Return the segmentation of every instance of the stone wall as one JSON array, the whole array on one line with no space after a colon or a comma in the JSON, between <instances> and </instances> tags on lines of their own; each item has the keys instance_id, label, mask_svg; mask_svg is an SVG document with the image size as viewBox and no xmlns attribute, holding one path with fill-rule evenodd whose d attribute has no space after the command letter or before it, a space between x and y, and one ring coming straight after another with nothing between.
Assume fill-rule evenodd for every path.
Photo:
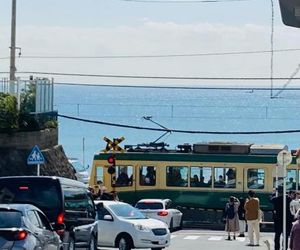
<instances>
[{"instance_id":1,"label":"stone wall","mask_svg":"<svg viewBox=\"0 0 300 250\"><path fill-rule=\"evenodd\" d=\"M0 176L6 176L37 175L37 165L27 165L27 159L32 150L35 145L38 145L45 159L45 164L40 164L40 175L47 176L59 176L74 179L76 179L73 168L69 162L62 146L58 144L58 131L57 127L52 129L47 129L39 131L25 132L16 132L8 134L6 133L0 133Z\"/></svg>"},{"instance_id":2,"label":"stone wall","mask_svg":"<svg viewBox=\"0 0 300 250\"><path fill-rule=\"evenodd\" d=\"M9 134L7 133L1 133L0 136L0 150L3 148L19 149L23 150L24 149L31 149L34 145L38 145L40 149L52 148L53 147L57 145L58 145L58 128L50 128L52 129L47 129L38 131L22 132L13 132Z\"/></svg>"},{"instance_id":3,"label":"stone wall","mask_svg":"<svg viewBox=\"0 0 300 250\"><path fill-rule=\"evenodd\" d=\"M37 175L37 165L27 165L27 159L32 149L23 149L5 148L1 147L0 150L0 176L8 176ZM59 176L74 179L76 179L73 169L66 156L62 146L60 144L55 146L47 149L41 150L43 155L45 159L45 164L40 164L40 175L47 176Z\"/></svg>"}]
</instances>

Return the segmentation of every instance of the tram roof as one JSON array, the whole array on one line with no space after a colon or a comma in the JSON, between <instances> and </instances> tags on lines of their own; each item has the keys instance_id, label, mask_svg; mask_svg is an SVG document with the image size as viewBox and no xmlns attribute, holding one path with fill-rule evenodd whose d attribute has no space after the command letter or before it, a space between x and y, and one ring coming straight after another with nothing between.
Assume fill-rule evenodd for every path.
<instances>
[{"instance_id":1,"label":"tram roof","mask_svg":"<svg viewBox=\"0 0 300 250\"><path fill-rule=\"evenodd\" d=\"M114 154L117 160L146 161L157 161L180 162L223 162L227 163L231 162L238 163L252 163L273 164L277 164L277 155L265 155L243 154L215 154L209 153L205 154L193 153L164 152L163 152L109 152L105 153L94 154L94 160L107 160L108 157ZM292 164L296 164L296 157L293 157Z\"/></svg>"}]
</instances>

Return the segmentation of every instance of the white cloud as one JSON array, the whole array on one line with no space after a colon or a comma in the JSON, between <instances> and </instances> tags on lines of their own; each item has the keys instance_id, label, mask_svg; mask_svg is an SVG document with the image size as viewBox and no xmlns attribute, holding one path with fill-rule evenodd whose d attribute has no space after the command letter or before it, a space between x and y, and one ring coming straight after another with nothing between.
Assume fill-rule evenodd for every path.
<instances>
[{"instance_id":1,"label":"white cloud","mask_svg":"<svg viewBox=\"0 0 300 250\"><path fill-rule=\"evenodd\" d=\"M146 20L139 26L121 26L106 28L101 27L93 28L24 26L17 27L17 46L22 47L22 56L85 56L175 54L226 52L235 51L269 50L271 36L270 27L249 24L237 26L231 26L220 24L201 23L193 25L185 25L172 22L157 22ZM24 59L17 59L17 67L19 71L39 71L96 74L172 76L223 77L270 77L270 53L263 54L246 54L240 55L158 58L112 59ZM293 73L299 63L300 51L274 53L274 76L287 77ZM54 76L56 80L66 81L102 83L125 83L140 84L144 83L157 84L192 84L196 81L180 81L116 79L60 77ZM275 27L274 40L274 49L299 48L300 33L295 29L283 27ZM4 32L0 39L0 55L9 55L9 46L10 32L7 27L0 27ZM6 71L9 67L9 61L1 60L0 71ZM238 82L218 82L218 84L240 85L246 83ZM202 85L207 85L214 82L197 81ZM280 86L285 82L275 82ZM258 84L258 82L248 83L246 84ZM261 82L259 84L269 85Z\"/></svg>"}]
</instances>

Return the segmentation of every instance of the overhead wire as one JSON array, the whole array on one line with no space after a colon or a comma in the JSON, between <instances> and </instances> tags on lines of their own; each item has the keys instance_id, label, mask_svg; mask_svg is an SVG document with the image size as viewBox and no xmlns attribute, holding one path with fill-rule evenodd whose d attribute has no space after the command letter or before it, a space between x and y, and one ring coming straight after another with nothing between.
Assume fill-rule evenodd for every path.
<instances>
[{"instance_id":1,"label":"overhead wire","mask_svg":"<svg viewBox=\"0 0 300 250\"><path fill-rule=\"evenodd\" d=\"M19 59L119 59L142 58L161 58L184 57L190 57L213 56L233 55L254 54L259 54L279 52L289 52L300 51L300 48L285 48L287 49L267 50L263 50L243 51L239 51L221 52L199 53L194 53L172 54L167 54L145 55L106 55L100 56L102 55L96 56L62 56L56 55L52 56L40 55L30 55L26 56L22 55ZM9 57L0 57L0 60L5 60L11 58Z\"/></svg>"},{"instance_id":2,"label":"overhead wire","mask_svg":"<svg viewBox=\"0 0 300 250\"><path fill-rule=\"evenodd\" d=\"M185 0L187 1L183 0L119 0L117 1L132 2L150 3L212 3L229 2L239 2L254 1L252 0Z\"/></svg>"},{"instance_id":3,"label":"overhead wire","mask_svg":"<svg viewBox=\"0 0 300 250\"><path fill-rule=\"evenodd\" d=\"M262 134L285 134L296 133L300 133L300 129L298 130L285 130L263 131L244 131L240 132L232 131L212 131L190 130L168 129L169 132L174 133L196 134L215 134L230 135L234 134L237 135L241 135ZM155 131L161 131L165 132L166 130L167 129L160 128L146 127L130 125L115 123L101 121L88 119L81 118L59 114L58 113L58 117L84 122L96 124L125 128L132 129L144 130Z\"/></svg>"},{"instance_id":4,"label":"overhead wire","mask_svg":"<svg viewBox=\"0 0 300 250\"><path fill-rule=\"evenodd\" d=\"M102 74L95 74L73 73L54 72L32 71L21 71L17 73L26 74L34 74L47 75L66 76L87 77L109 78L116 78L137 79L150 79L171 80L247 80L245 81L252 80L259 80L263 81L266 80L270 80L270 77L200 77L194 76L190 77L180 76L158 76L136 75L124 75ZM273 80L286 80L290 79L290 77L274 77ZM300 80L300 76L296 78L292 78L295 79Z\"/></svg>"}]
</instances>

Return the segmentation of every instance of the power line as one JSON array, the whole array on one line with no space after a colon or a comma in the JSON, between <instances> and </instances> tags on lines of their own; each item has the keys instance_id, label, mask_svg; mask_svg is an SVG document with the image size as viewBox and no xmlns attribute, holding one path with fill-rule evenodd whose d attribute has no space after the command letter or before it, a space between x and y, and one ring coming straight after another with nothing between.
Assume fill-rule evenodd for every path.
<instances>
[{"instance_id":1,"label":"power line","mask_svg":"<svg viewBox=\"0 0 300 250\"><path fill-rule=\"evenodd\" d=\"M259 80L261 81L270 80L270 77L199 77L171 76L156 76L134 75L123 75L101 74L95 74L73 73L52 72L30 71L22 71L24 72L19 72L17 73L28 74L53 75L60 76L88 77L109 78L116 78L137 79L150 79L171 80L232 80L242 80L246 81L250 80L254 81ZM289 77L274 77L273 80L288 80L291 78ZM295 77L294 80L300 80L300 77Z\"/></svg>"},{"instance_id":2,"label":"power line","mask_svg":"<svg viewBox=\"0 0 300 250\"><path fill-rule=\"evenodd\" d=\"M22 56L18 58L21 59L119 59L142 58L161 58L184 57L190 57L213 56L233 55L254 54L260 54L278 52L289 52L300 51L300 48L288 48L286 49L268 50L264 50L242 51L221 52L199 53L194 53L172 54L167 54L145 55L117 55L89 56L61 56L57 55L53 56L35 55ZM11 58L9 57L0 57L0 60L5 60Z\"/></svg>"},{"instance_id":3,"label":"power line","mask_svg":"<svg viewBox=\"0 0 300 250\"><path fill-rule=\"evenodd\" d=\"M229 2L237 2L252 1L250 0L185 0L187 1L181 0L120 0L118 1L133 2L151 3L212 3Z\"/></svg>"},{"instance_id":4,"label":"power line","mask_svg":"<svg viewBox=\"0 0 300 250\"><path fill-rule=\"evenodd\" d=\"M289 130L267 131L246 131L242 132L230 131L206 131L190 130L186 130L170 129L167 131L174 133L198 134L224 134L222 135L229 134L249 135L252 134L281 134L296 133L300 133L300 130ZM59 114L58 115L58 116L64 118L79 121L96 124L118 127L133 129L144 130L157 131L161 131L165 132L167 130L160 128L145 127L129 125L114 123L107 122L94 120L86 119L70 116Z\"/></svg>"},{"instance_id":5,"label":"power line","mask_svg":"<svg viewBox=\"0 0 300 250\"><path fill-rule=\"evenodd\" d=\"M247 90L252 92L253 91L270 90L270 88L268 87L230 87L226 86L222 87L218 86L213 87L203 86L172 86L144 85L140 85L110 84L102 84L96 83L98 84L86 83L79 83L59 82L55 82L53 83L57 85L77 86L81 86L102 87L106 87L127 88L143 88L170 89L189 89L194 90L192 89L213 90ZM298 87L295 87L291 88L284 88L287 90L300 90L300 88ZM280 90L283 88L277 87L274 88L274 90Z\"/></svg>"}]
</instances>

